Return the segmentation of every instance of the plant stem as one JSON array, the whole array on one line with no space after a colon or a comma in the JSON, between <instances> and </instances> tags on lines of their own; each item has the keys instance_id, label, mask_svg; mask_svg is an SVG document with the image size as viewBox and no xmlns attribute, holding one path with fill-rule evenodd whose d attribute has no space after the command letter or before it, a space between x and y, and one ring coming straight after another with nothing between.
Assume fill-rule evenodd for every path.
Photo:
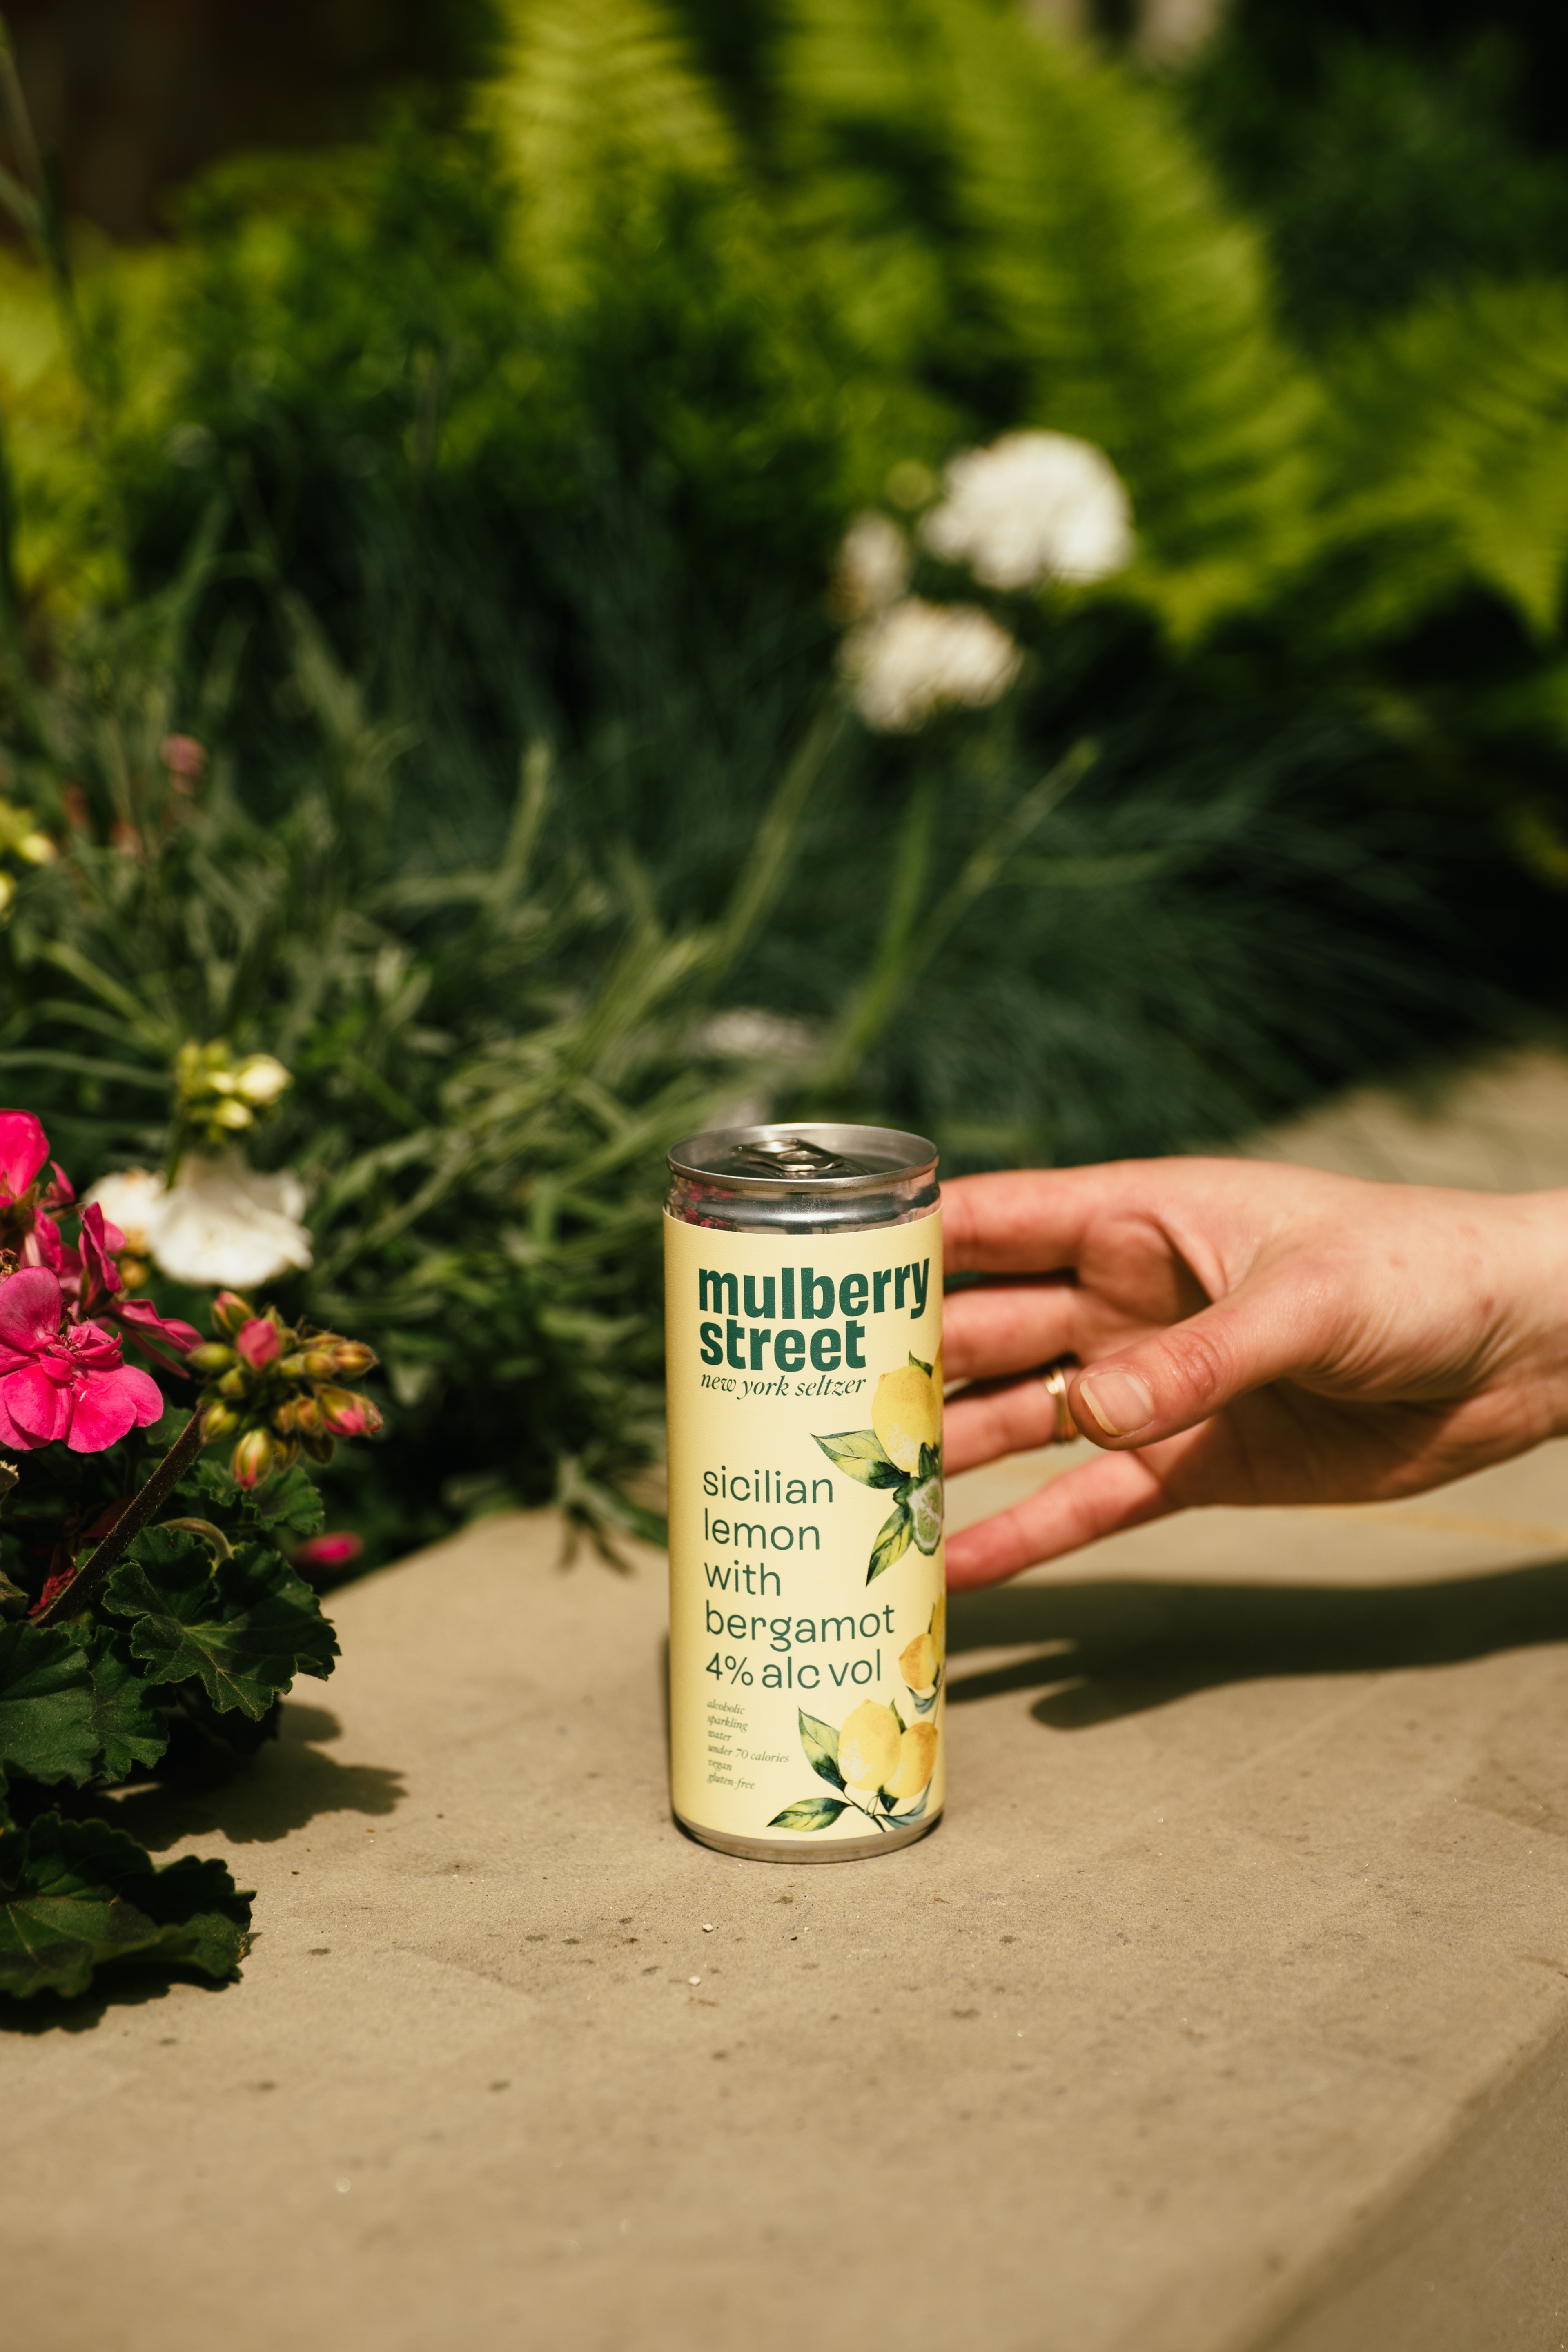
<instances>
[{"instance_id":1,"label":"plant stem","mask_svg":"<svg viewBox=\"0 0 1568 2352\"><path fill-rule=\"evenodd\" d=\"M34 1623L44 1629L79 1613L97 1597L110 1572L134 1538L144 1528L199 1454L202 1443L200 1409L195 1410L172 1447L116 1523Z\"/></svg>"},{"instance_id":2,"label":"plant stem","mask_svg":"<svg viewBox=\"0 0 1568 2352\"><path fill-rule=\"evenodd\" d=\"M1004 876L1009 859L1064 799L1092 765L1097 753L1094 745L1081 741L1039 783L1022 796L1003 822L975 848L953 882L922 922L921 908L932 846L935 804L933 782L923 784L906 816L882 937L871 969L845 1013L813 1090L829 1098L853 1078L859 1064L920 974L929 966L972 906Z\"/></svg>"}]
</instances>

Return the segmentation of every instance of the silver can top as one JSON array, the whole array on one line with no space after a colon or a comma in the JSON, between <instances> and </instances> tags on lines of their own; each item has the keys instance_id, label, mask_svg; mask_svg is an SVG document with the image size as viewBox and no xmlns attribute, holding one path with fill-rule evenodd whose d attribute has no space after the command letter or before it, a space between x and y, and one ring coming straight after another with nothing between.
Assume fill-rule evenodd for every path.
<instances>
[{"instance_id":1,"label":"silver can top","mask_svg":"<svg viewBox=\"0 0 1568 2352\"><path fill-rule=\"evenodd\" d=\"M750 1126L700 1134L673 1146L668 1156L671 1173L703 1183L716 1183L728 1192L775 1194L782 1189L820 1199L886 1191L933 1172L938 1156L934 1143L910 1132L852 1124L808 1122Z\"/></svg>"}]
</instances>

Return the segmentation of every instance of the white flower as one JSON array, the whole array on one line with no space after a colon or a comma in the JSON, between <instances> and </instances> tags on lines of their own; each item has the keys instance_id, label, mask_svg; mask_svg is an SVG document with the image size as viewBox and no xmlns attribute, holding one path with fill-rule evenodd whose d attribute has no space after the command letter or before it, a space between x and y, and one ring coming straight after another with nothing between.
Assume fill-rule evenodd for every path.
<instances>
[{"instance_id":1,"label":"white flower","mask_svg":"<svg viewBox=\"0 0 1568 2352\"><path fill-rule=\"evenodd\" d=\"M138 1170L103 1180L86 1196L125 1231L131 1247L151 1255L161 1270L178 1281L245 1290L312 1264L309 1234L300 1222L307 1202L303 1186L289 1171L266 1176L250 1169L237 1151L212 1157L189 1154L181 1163L174 1187L165 1188L163 1179Z\"/></svg>"},{"instance_id":2,"label":"white flower","mask_svg":"<svg viewBox=\"0 0 1568 2352\"><path fill-rule=\"evenodd\" d=\"M1131 506L1124 486L1103 453L1087 442L1052 432L1030 431L1007 435L987 448L964 453L948 464L943 502L924 520L921 532L930 550L945 560L966 563L982 583L1004 591L1029 588L1048 577L1075 582L1099 581L1126 567L1134 554Z\"/></svg>"},{"instance_id":3,"label":"white flower","mask_svg":"<svg viewBox=\"0 0 1568 2352\"><path fill-rule=\"evenodd\" d=\"M135 1169L108 1176L93 1185L84 1198L84 1206L94 1202L101 1208L107 1220L123 1231L128 1249L144 1258L152 1254L153 1237L163 1216L166 1194L163 1178L144 1170Z\"/></svg>"},{"instance_id":4,"label":"white flower","mask_svg":"<svg viewBox=\"0 0 1568 2352\"><path fill-rule=\"evenodd\" d=\"M792 1062L810 1062L819 1048L818 1032L809 1024L757 1008L738 1008L709 1017L693 1037L694 1049L700 1054L741 1060L767 1059Z\"/></svg>"},{"instance_id":5,"label":"white flower","mask_svg":"<svg viewBox=\"0 0 1568 2352\"><path fill-rule=\"evenodd\" d=\"M937 606L909 597L845 640L843 659L854 684L854 699L868 726L885 732L911 732L942 706L984 707L995 701L1017 676L1022 656L1013 640L984 612L973 606Z\"/></svg>"},{"instance_id":6,"label":"white flower","mask_svg":"<svg viewBox=\"0 0 1568 2352\"><path fill-rule=\"evenodd\" d=\"M888 517L872 509L857 516L843 541L834 584L835 600L842 616L857 621L881 613L901 596L908 584L911 555L904 532Z\"/></svg>"}]
</instances>

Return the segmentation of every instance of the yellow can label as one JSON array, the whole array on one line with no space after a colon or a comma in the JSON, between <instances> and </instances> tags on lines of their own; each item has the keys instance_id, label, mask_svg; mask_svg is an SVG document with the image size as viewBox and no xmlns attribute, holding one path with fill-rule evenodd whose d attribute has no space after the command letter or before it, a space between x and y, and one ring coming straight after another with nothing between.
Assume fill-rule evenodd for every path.
<instances>
[{"instance_id":1,"label":"yellow can label","mask_svg":"<svg viewBox=\"0 0 1568 2352\"><path fill-rule=\"evenodd\" d=\"M939 1210L912 1222L828 1235L737 1233L665 1217L668 1398L672 1788L675 1811L691 1825L781 1844L864 1839L936 1814L943 1801L945 1607L942 1533L941 1214Z\"/></svg>"}]
</instances>

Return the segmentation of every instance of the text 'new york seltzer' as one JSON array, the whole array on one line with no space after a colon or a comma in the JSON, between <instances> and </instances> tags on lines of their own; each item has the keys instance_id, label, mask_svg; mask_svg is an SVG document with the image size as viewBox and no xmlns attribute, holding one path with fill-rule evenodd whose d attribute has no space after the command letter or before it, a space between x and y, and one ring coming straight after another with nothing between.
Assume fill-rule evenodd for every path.
<instances>
[{"instance_id":1,"label":"text 'new york seltzer'","mask_svg":"<svg viewBox=\"0 0 1568 2352\"><path fill-rule=\"evenodd\" d=\"M918 1136L868 1126L748 1126L696 1136L672 1150L666 1220L671 1643L672 1799L677 1818L696 1838L729 1853L765 1861L841 1861L889 1851L933 1827L943 1805L945 1619L942 1486L942 1241L935 1147Z\"/></svg>"}]
</instances>

